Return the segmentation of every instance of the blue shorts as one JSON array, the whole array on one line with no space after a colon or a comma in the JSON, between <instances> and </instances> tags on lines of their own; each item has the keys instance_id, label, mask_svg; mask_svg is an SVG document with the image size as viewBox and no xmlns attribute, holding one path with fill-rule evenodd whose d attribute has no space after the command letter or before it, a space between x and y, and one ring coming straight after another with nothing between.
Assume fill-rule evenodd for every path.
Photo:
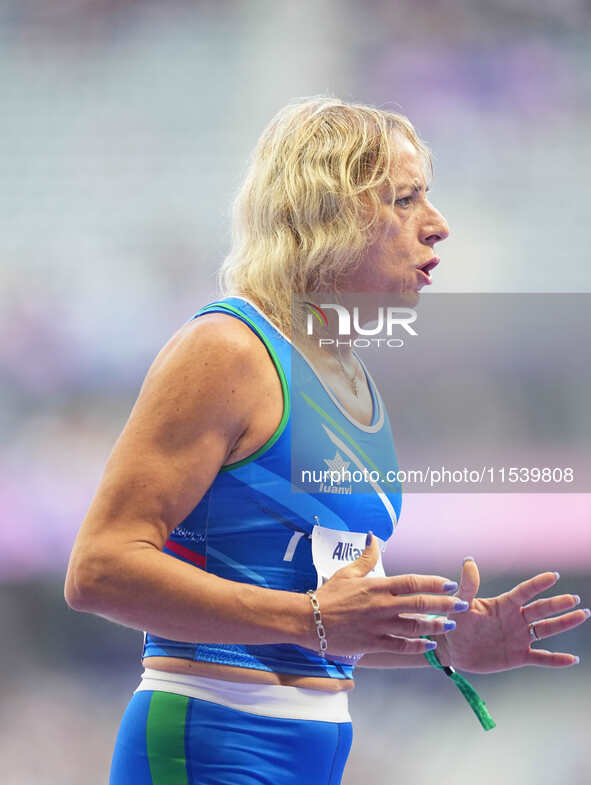
<instances>
[{"instance_id":1,"label":"blue shorts","mask_svg":"<svg viewBox=\"0 0 591 785\"><path fill-rule=\"evenodd\" d=\"M114 749L109 785L339 785L352 742L352 726L350 722L331 722L303 719L293 719L255 714L193 697L155 690L144 690L134 694L123 716Z\"/></svg>"}]
</instances>

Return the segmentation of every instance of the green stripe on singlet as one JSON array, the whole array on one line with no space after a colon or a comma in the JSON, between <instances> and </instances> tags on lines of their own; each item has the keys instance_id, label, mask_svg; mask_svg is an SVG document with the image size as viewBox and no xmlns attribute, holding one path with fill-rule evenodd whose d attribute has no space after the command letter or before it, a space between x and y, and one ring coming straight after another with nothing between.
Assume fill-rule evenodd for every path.
<instances>
[{"instance_id":1,"label":"green stripe on singlet","mask_svg":"<svg viewBox=\"0 0 591 785\"><path fill-rule=\"evenodd\" d=\"M302 391L299 391L309 406L310 406L329 422L360 454L373 470L377 471L381 477L381 472L379 468L355 440L317 403ZM400 487L382 478L380 482L395 491Z\"/></svg>"},{"instance_id":2,"label":"green stripe on singlet","mask_svg":"<svg viewBox=\"0 0 591 785\"><path fill-rule=\"evenodd\" d=\"M185 747L185 723L189 701L188 697L175 694L155 691L152 696L147 717L146 736L147 753L152 781L152 785L189 785L186 766Z\"/></svg>"}]
</instances>

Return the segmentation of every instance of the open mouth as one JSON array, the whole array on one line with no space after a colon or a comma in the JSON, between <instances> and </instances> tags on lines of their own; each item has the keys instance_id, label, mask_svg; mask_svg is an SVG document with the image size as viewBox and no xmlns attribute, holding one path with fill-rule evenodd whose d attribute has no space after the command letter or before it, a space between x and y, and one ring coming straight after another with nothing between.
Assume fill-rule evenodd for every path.
<instances>
[{"instance_id":1,"label":"open mouth","mask_svg":"<svg viewBox=\"0 0 591 785\"><path fill-rule=\"evenodd\" d=\"M439 258L434 257L417 268L418 272L420 273L427 283L431 284L431 279L430 274L433 269L437 266L439 262Z\"/></svg>"}]
</instances>

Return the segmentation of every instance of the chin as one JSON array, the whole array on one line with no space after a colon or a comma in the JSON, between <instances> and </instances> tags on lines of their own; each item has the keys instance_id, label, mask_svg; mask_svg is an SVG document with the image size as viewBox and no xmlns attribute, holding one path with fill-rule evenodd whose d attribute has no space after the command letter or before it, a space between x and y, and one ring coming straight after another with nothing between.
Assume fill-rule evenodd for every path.
<instances>
[{"instance_id":1,"label":"chin","mask_svg":"<svg viewBox=\"0 0 591 785\"><path fill-rule=\"evenodd\" d=\"M394 291L389 294L389 299L391 299L391 304L395 306L408 307L414 307L419 303L420 297L420 292L416 290L407 290L405 291Z\"/></svg>"}]
</instances>

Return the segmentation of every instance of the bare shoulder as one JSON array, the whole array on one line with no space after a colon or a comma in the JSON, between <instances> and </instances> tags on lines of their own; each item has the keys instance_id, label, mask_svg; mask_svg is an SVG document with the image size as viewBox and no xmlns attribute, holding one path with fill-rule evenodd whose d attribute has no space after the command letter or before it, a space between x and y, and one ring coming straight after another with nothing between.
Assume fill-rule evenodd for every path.
<instances>
[{"instance_id":1,"label":"bare shoulder","mask_svg":"<svg viewBox=\"0 0 591 785\"><path fill-rule=\"evenodd\" d=\"M168 402L175 398L184 402L181 408L194 410L195 406L210 408L210 415L223 408L224 420L228 425L234 416L239 420L248 416L249 411L256 402L256 388L268 372L267 364L270 360L265 346L246 324L234 317L224 314L215 313L203 315L184 325L170 339L160 351L153 362L143 383L138 402L147 396L165 396Z\"/></svg>"},{"instance_id":2,"label":"bare shoulder","mask_svg":"<svg viewBox=\"0 0 591 785\"><path fill-rule=\"evenodd\" d=\"M249 327L233 317L222 314L206 314L183 326L158 353L145 378L136 402L107 462L101 482L79 534L79 540L95 544L104 533L111 544L121 538L149 542L160 548L170 532L194 508L236 448L244 434L250 434L260 406L261 387L270 362L261 363L261 353L266 354L266 348Z\"/></svg>"},{"instance_id":3,"label":"bare shoulder","mask_svg":"<svg viewBox=\"0 0 591 785\"><path fill-rule=\"evenodd\" d=\"M281 422L284 406L284 394L275 364L262 340L243 321L225 314L216 313L202 316L183 327L170 341L171 348L177 340L183 343L180 360L183 366L193 370L186 377L184 385L196 384L205 388L196 393L201 404L212 396L215 400L210 402L210 413L226 426L237 425L232 434L232 445L223 464L233 463L250 455L266 442Z\"/></svg>"},{"instance_id":4,"label":"bare shoulder","mask_svg":"<svg viewBox=\"0 0 591 785\"><path fill-rule=\"evenodd\" d=\"M270 361L265 346L246 324L230 315L215 313L203 315L182 326L159 352L148 371L128 423L139 436L143 423L163 450L176 448L176 443L199 433L200 441L215 434L219 445L223 444L226 452L222 465L250 424L259 404L261 385L265 387Z\"/></svg>"},{"instance_id":5,"label":"bare shoulder","mask_svg":"<svg viewBox=\"0 0 591 785\"><path fill-rule=\"evenodd\" d=\"M157 355L146 378L152 374L157 374L170 365L185 366L186 373L179 382L187 381L195 373L201 373L208 369L207 375L212 374L221 369L231 374L237 371L256 373L256 369L261 357L267 353L262 343L247 325L235 317L219 313L203 315L185 324L174 334Z\"/></svg>"}]
</instances>

